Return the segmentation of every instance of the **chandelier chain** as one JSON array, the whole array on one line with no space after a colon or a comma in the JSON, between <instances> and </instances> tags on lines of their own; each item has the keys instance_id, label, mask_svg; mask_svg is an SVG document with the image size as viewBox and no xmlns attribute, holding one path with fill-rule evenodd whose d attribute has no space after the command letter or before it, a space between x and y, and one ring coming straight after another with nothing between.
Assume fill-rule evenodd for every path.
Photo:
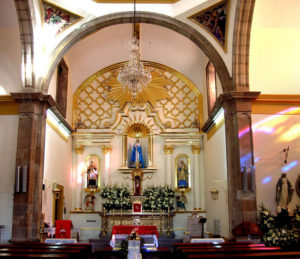
<instances>
[{"instance_id":1,"label":"chandelier chain","mask_svg":"<svg viewBox=\"0 0 300 259\"><path fill-rule=\"evenodd\" d=\"M117 79L122 85L123 91L131 94L131 99L136 101L139 92L146 88L152 79L151 73L145 69L143 64L140 60L140 40L136 36L135 29L136 17L135 12L136 14L136 0L134 0L134 6L133 35L129 43L129 50L130 54L128 63L124 67L120 69Z\"/></svg>"}]
</instances>

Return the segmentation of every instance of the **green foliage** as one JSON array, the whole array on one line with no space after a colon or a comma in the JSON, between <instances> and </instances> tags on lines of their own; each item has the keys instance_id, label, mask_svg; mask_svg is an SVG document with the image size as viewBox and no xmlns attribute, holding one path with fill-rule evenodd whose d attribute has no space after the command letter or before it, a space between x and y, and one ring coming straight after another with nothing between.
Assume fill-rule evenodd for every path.
<instances>
[{"instance_id":1,"label":"green foliage","mask_svg":"<svg viewBox=\"0 0 300 259\"><path fill-rule=\"evenodd\" d=\"M287 224L283 224L273 215L271 213L263 204L260 211L260 227L263 233L262 241L268 246L278 246L284 249L292 249L296 248L300 245L299 236L299 226L296 225L300 222L300 210L298 207L295 214L295 220L290 220ZM297 219L298 216L298 221Z\"/></svg>"},{"instance_id":2,"label":"green foliage","mask_svg":"<svg viewBox=\"0 0 300 259\"><path fill-rule=\"evenodd\" d=\"M129 253L128 252L128 240L140 240L140 250L144 249L144 239L138 235L134 230L130 235L127 236L127 238L122 240L121 245L121 251L125 254Z\"/></svg>"},{"instance_id":3,"label":"green foliage","mask_svg":"<svg viewBox=\"0 0 300 259\"><path fill-rule=\"evenodd\" d=\"M109 185L102 187L100 194L101 198L104 200L103 205L105 209L109 211L110 210L114 209L118 210L121 209L126 210L131 209L132 206L130 198L130 193L127 187L126 186L122 186L120 187L116 185L112 185L108 186Z\"/></svg>"},{"instance_id":4,"label":"green foliage","mask_svg":"<svg viewBox=\"0 0 300 259\"><path fill-rule=\"evenodd\" d=\"M171 187L167 186L149 186L144 190L143 194L146 198L143 202L143 208L146 210L166 210L170 209L170 210L174 209L173 202L173 198L175 197L175 193L173 189Z\"/></svg>"}]
</instances>

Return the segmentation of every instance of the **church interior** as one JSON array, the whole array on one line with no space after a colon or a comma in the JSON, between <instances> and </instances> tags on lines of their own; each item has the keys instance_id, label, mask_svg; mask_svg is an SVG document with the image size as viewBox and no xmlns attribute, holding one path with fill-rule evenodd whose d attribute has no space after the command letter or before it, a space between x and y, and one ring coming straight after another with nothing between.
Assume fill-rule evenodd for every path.
<instances>
[{"instance_id":1,"label":"church interior","mask_svg":"<svg viewBox=\"0 0 300 259\"><path fill-rule=\"evenodd\" d=\"M278 218L284 216L298 221L297 234L299 243L300 209L300 76L298 63L300 59L300 34L299 1L269 0L93 0L1 0L0 17L0 163L1 167L0 198L0 245L12 242L30 242L57 237L58 221L71 222L71 238L87 243L111 236L113 231L134 225L144 228L154 226L160 237L166 236L175 240L186 240L195 237L231 240L238 238L237 228L247 222L261 227L262 210ZM250 231L242 236L256 235Z\"/></svg>"}]
</instances>

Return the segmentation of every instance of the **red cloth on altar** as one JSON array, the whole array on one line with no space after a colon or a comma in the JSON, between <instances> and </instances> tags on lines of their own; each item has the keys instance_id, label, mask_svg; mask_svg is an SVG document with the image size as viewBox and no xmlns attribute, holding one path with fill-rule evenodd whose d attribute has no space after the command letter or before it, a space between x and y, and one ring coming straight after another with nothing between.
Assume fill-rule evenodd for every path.
<instances>
[{"instance_id":1,"label":"red cloth on altar","mask_svg":"<svg viewBox=\"0 0 300 259\"><path fill-rule=\"evenodd\" d=\"M56 227L55 234L55 238L71 238L71 234L72 222L71 220L56 220L56 224L55 222Z\"/></svg>"},{"instance_id":2,"label":"red cloth on altar","mask_svg":"<svg viewBox=\"0 0 300 259\"><path fill-rule=\"evenodd\" d=\"M144 234L144 235L148 234L152 235L156 235L158 239L158 234L157 227L155 226L133 226L129 225L125 226L121 225L123 226L113 226L112 233L112 235L121 234L126 234L130 235L133 230L140 235Z\"/></svg>"}]
</instances>

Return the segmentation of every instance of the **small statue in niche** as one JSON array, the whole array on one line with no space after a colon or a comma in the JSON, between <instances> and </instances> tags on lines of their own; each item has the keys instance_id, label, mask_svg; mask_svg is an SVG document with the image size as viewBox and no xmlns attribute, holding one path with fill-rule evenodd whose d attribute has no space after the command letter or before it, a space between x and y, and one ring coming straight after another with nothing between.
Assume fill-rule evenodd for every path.
<instances>
[{"instance_id":1,"label":"small statue in niche","mask_svg":"<svg viewBox=\"0 0 300 259\"><path fill-rule=\"evenodd\" d=\"M178 170L177 174L178 180L178 188L188 188L188 169L184 161L182 160L180 160L180 162L178 166Z\"/></svg>"},{"instance_id":2,"label":"small statue in niche","mask_svg":"<svg viewBox=\"0 0 300 259\"><path fill-rule=\"evenodd\" d=\"M98 186L98 171L93 161L91 161L89 166L87 170L87 187L90 188L97 188Z\"/></svg>"},{"instance_id":3,"label":"small statue in niche","mask_svg":"<svg viewBox=\"0 0 300 259\"><path fill-rule=\"evenodd\" d=\"M85 208L84 206L84 211L88 211L93 212L95 208L94 209L95 205L95 196L93 194L89 194L85 196L84 204Z\"/></svg>"},{"instance_id":4,"label":"small statue in niche","mask_svg":"<svg viewBox=\"0 0 300 259\"><path fill-rule=\"evenodd\" d=\"M130 167L134 167L138 165L139 168L144 168L145 166L145 165L142 152L142 148L140 142L141 141L137 138L132 150L130 162Z\"/></svg>"},{"instance_id":5,"label":"small statue in niche","mask_svg":"<svg viewBox=\"0 0 300 259\"><path fill-rule=\"evenodd\" d=\"M294 189L293 191L292 185L286 176L286 173L283 173L281 177L279 179L276 185L276 194L277 212L280 213L282 212L282 210L288 211L288 204L291 202L293 194Z\"/></svg>"},{"instance_id":6,"label":"small statue in niche","mask_svg":"<svg viewBox=\"0 0 300 259\"><path fill-rule=\"evenodd\" d=\"M134 195L141 195L140 186L141 188L140 183L141 185L140 181L140 178L137 174L134 179Z\"/></svg>"},{"instance_id":7,"label":"small statue in niche","mask_svg":"<svg viewBox=\"0 0 300 259\"><path fill-rule=\"evenodd\" d=\"M181 194L182 195L176 196L176 204L177 210L186 210L187 199L183 191Z\"/></svg>"},{"instance_id":8,"label":"small statue in niche","mask_svg":"<svg viewBox=\"0 0 300 259\"><path fill-rule=\"evenodd\" d=\"M142 169L138 167L140 166L138 164L137 162L137 167L133 169L131 173L131 177L124 177L124 179L130 179L133 183L133 195L137 196L142 195L142 184L143 180L150 179L153 177L144 177L144 173Z\"/></svg>"}]
</instances>

